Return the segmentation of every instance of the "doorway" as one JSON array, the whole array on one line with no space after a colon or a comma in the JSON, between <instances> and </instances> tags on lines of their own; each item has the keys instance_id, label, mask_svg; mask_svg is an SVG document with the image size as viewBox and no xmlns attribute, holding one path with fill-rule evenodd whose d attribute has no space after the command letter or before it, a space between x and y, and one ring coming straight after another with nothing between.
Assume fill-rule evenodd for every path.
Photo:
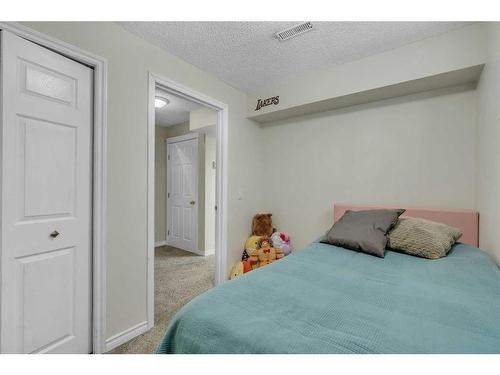
<instances>
[{"instance_id":1,"label":"doorway","mask_svg":"<svg viewBox=\"0 0 500 375\"><path fill-rule=\"evenodd\" d=\"M170 93L158 85L155 89L155 251L154 257L155 271L154 277L155 325L152 331L164 331L169 320L179 308L201 293L215 286L215 228L216 210L215 203L216 169L216 145L215 130L218 120L216 111L192 100ZM146 349L148 342L128 343L128 351L135 352Z\"/></svg>"},{"instance_id":2,"label":"doorway","mask_svg":"<svg viewBox=\"0 0 500 375\"><path fill-rule=\"evenodd\" d=\"M180 99L190 103L195 106L189 110L190 114L189 124L180 124L164 127L169 134L165 139L174 138L169 142L165 140L165 163L169 162L166 146L189 140L175 137L186 135L186 125L188 129L188 133L196 133L198 140L198 187L197 198L185 202L190 208L194 206L198 208L198 227L196 231L197 236L196 240L197 244L194 248L193 255L199 259L209 256L213 257L213 282L215 286L224 282L227 277L226 257L227 241L227 220L226 216L227 200L227 105L207 96L151 73L149 77L149 103L150 107L148 124L149 134L149 148L148 191L148 328L153 328L155 319L155 280L154 276L155 256L155 244L161 244L155 234L163 227L166 231L164 244L167 245L168 229L172 233L174 221L170 226L167 214L169 204L165 204L165 225L158 226L155 218L162 217L155 210L155 197L155 180L163 178L156 163L157 147L162 144L155 136L157 130L156 123L155 101L160 90L170 100ZM209 112L211 120L200 125L194 125L197 116L207 118ZM214 179L212 184L200 184L205 178L205 174L207 179ZM210 226L204 224L211 221L212 229L206 231ZM165 197L170 192L165 190ZM204 151L200 146L204 145ZM172 161L172 153L169 160Z\"/></svg>"}]
</instances>

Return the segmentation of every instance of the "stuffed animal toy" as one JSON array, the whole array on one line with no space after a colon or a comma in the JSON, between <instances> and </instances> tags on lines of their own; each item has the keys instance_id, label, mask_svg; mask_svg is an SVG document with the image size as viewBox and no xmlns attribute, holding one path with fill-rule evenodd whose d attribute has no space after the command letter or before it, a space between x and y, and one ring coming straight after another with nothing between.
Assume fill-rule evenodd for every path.
<instances>
[{"instance_id":1,"label":"stuffed animal toy","mask_svg":"<svg viewBox=\"0 0 500 375\"><path fill-rule=\"evenodd\" d=\"M231 280L243 274L244 273L244 269L243 262L239 261L241 262L237 262L232 268L230 274L230 278Z\"/></svg>"},{"instance_id":2,"label":"stuffed animal toy","mask_svg":"<svg viewBox=\"0 0 500 375\"><path fill-rule=\"evenodd\" d=\"M259 248L253 251L250 255L249 261L252 270L266 265L271 263L279 259L283 258L284 254L282 250L278 248L274 248L271 239L267 237L263 237L259 242Z\"/></svg>"},{"instance_id":3,"label":"stuffed animal toy","mask_svg":"<svg viewBox=\"0 0 500 375\"><path fill-rule=\"evenodd\" d=\"M272 218L271 220L272 213L259 213L254 216L252 224L252 233L253 235L270 237L273 233Z\"/></svg>"},{"instance_id":4,"label":"stuffed animal toy","mask_svg":"<svg viewBox=\"0 0 500 375\"><path fill-rule=\"evenodd\" d=\"M243 265L243 272L246 273L252 270L251 269L250 261L248 260L244 261L242 261Z\"/></svg>"},{"instance_id":5,"label":"stuffed animal toy","mask_svg":"<svg viewBox=\"0 0 500 375\"><path fill-rule=\"evenodd\" d=\"M291 240L289 235L283 232L274 232L271 237L274 246L283 250L285 256L290 254L292 250L291 244Z\"/></svg>"},{"instance_id":6,"label":"stuffed animal toy","mask_svg":"<svg viewBox=\"0 0 500 375\"><path fill-rule=\"evenodd\" d=\"M250 255L249 255L259 247L259 243L262 237L260 236L250 236L247 240L245 244L245 247L243 251L241 260L243 264L244 268L244 274L252 269L249 261Z\"/></svg>"},{"instance_id":7,"label":"stuffed animal toy","mask_svg":"<svg viewBox=\"0 0 500 375\"><path fill-rule=\"evenodd\" d=\"M247 261L249 259L249 255L246 249L244 249L242 255L242 259L240 260L244 261Z\"/></svg>"},{"instance_id":8,"label":"stuffed animal toy","mask_svg":"<svg viewBox=\"0 0 500 375\"><path fill-rule=\"evenodd\" d=\"M230 278L231 280L241 275L250 271L251 270L250 261L246 260L248 261L241 261L236 263L231 270L230 274Z\"/></svg>"},{"instance_id":9,"label":"stuffed animal toy","mask_svg":"<svg viewBox=\"0 0 500 375\"><path fill-rule=\"evenodd\" d=\"M244 247L247 253L249 254L254 250L258 248L259 241L261 240L262 236L250 236L247 240Z\"/></svg>"}]
</instances>

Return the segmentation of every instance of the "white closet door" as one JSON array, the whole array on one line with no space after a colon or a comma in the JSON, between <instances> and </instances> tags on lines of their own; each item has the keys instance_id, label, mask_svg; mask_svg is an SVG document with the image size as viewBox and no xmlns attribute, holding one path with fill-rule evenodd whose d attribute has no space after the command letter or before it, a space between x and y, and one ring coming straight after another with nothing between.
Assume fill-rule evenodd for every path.
<instances>
[{"instance_id":1,"label":"white closet door","mask_svg":"<svg viewBox=\"0 0 500 375\"><path fill-rule=\"evenodd\" d=\"M1 34L2 92L2 154L1 269L0 352L7 353L89 353L91 349L91 187L92 69L3 30Z\"/></svg>"},{"instance_id":2,"label":"white closet door","mask_svg":"<svg viewBox=\"0 0 500 375\"><path fill-rule=\"evenodd\" d=\"M167 210L168 214L167 219L167 243L172 246L189 251L197 252L197 222L198 218L197 187L197 180L198 138L167 144L167 154L170 158L167 162L168 166L167 177L168 192L167 195Z\"/></svg>"}]
</instances>

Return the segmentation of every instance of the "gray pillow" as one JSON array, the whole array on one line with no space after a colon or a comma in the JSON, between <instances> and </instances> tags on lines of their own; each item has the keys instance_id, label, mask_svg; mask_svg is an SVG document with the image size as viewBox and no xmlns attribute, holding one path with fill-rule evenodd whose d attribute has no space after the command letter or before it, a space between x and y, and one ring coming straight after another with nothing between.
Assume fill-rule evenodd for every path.
<instances>
[{"instance_id":1,"label":"gray pillow","mask_svg":"<svg viewBox=\"0 0 500 375\"><path fill-rule=\"evenodd\" d=\"M391 210L383 209L373 209L375 210L357 211L348 210L344 214L332 227L321 242L350 249L359 251L384 258L387 241L387 232L397 223L399 216L406 210L402 209Z\"/></svg>"},{"instance_id":2,"label":"gray pillow","mask_svg":"<svg viewBox=\"0 0 500 375\"><path fill-rule=\"evenodd\" d=\"M388 248L409 254L430 259L438 259L446 256L455 242L461 237L462 233L459 229L435 222L423 219L407 217L408 218L401 218L394 228L388 235Z\"/></svg>"}]
</instances>

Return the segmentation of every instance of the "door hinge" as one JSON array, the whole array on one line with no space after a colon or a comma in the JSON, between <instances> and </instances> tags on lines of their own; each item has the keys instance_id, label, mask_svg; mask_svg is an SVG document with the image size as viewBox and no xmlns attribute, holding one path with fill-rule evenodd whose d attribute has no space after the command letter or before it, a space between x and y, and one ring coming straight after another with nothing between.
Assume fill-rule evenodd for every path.
<instances>
[{"instance_id":1,"label":"door hinge","mask_svg":"<svg viewBox=\"0 0 500 375\"><path fill-rule=\"evenodd\" d=\"M170 160L170 154L168 154L167 159Z\"/></svg>"},{"instance_id":2,"label":"door hinge","mask_svg":"<svg viewBox=\"0 0 500 375\"><path fill-rule=\"evenodd\" d=\"M170 193L168 191L167 196L167 198L170 198Z\"/></svg>"},{"instance_id":3,"label":"door hinge","mask_svg":"<svg viewBox=\"0 0 500 375\"><path fill-rule=\"evenodd\" d=\"M170 235L170 230L168 230L167 233L167 235Z\"/></svg>"},{"instance_id":4,"label":"door hinge","mask_svg":"<svg viewBox=\"0 0 500 375\"><path fill-rule=\"evenodd\" d=\"M215 209L217 212L217 205L215 205Z\"/></svg>"}]
</instances>

